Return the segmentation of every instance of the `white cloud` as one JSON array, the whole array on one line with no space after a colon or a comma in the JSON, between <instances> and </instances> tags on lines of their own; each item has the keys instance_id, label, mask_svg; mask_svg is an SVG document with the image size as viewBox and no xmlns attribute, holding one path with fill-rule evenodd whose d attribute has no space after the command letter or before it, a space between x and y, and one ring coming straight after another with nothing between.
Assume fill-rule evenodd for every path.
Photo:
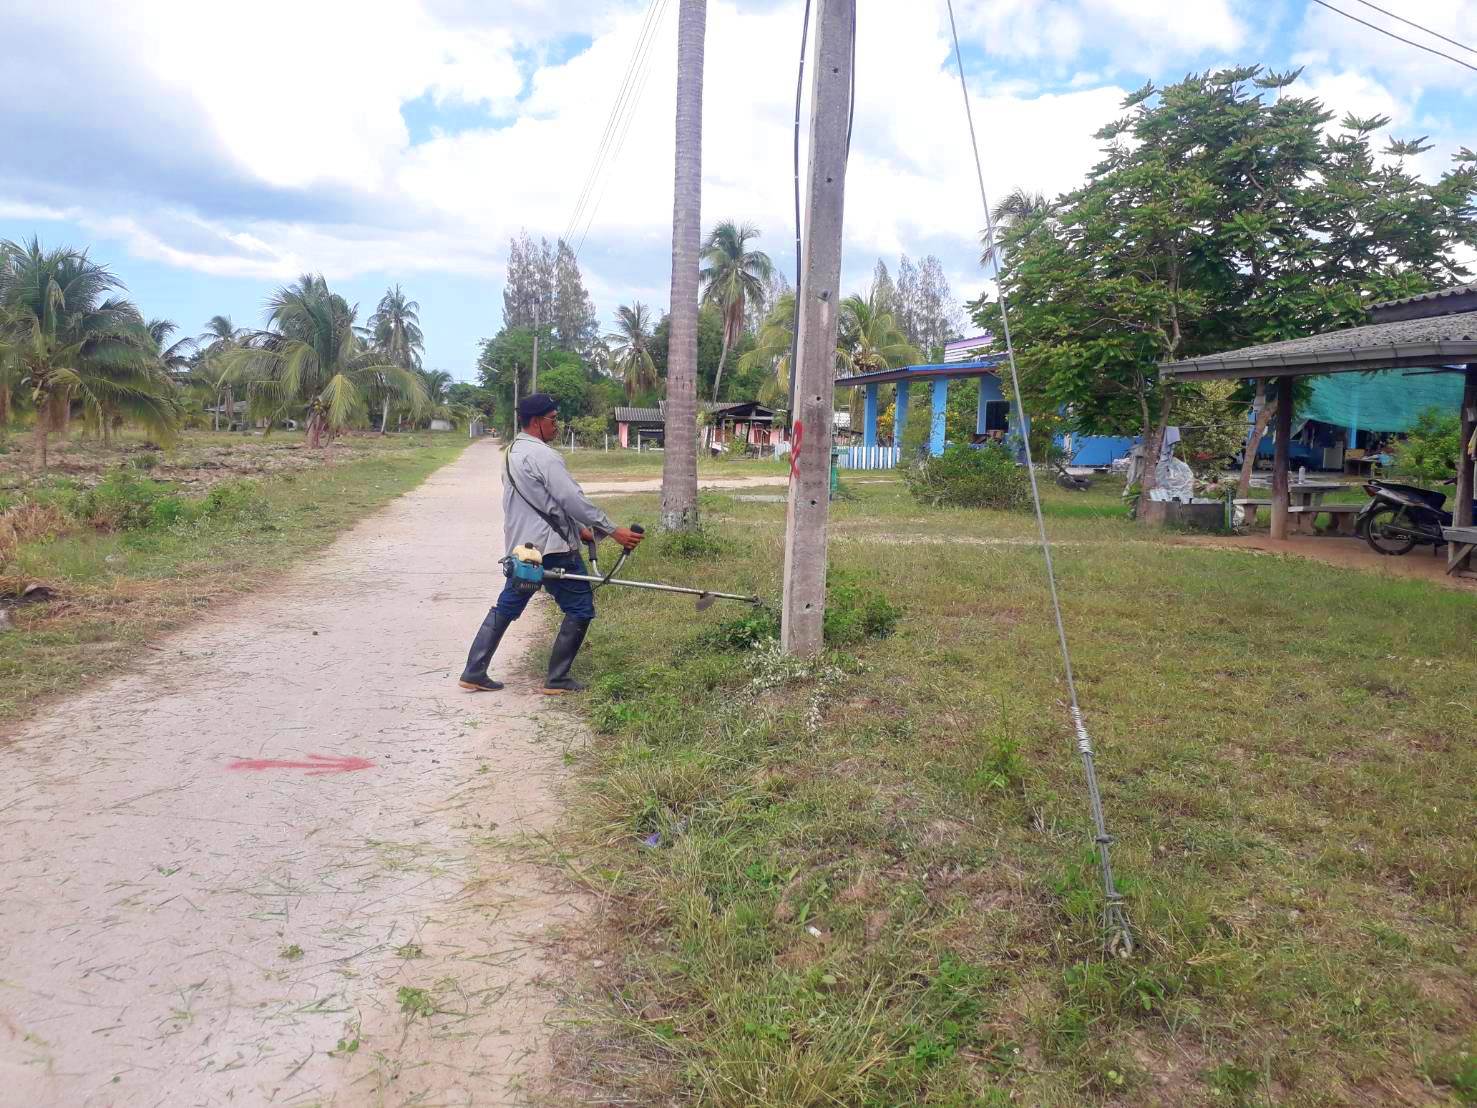
<instances>
[{"instance_id":1,"label":"white cloud","mask_svg":"<svg viewBox=\"0 0 1477 1108\"><path fill-rule=\"evenodd\" d=\"M113 49L170 103L170 147L193 155L241 191L231 204L212 209L208 189L193 207L140 179L104 186L82 176L54 194L40 180L0 205L0 218L41 219L65 209L94 232L119 238L137 255L198 272L276 281L312 268L334 276L442 271L501 279L507 239L522 229L553 239L566 229L646 11L642 0L567 0L559 5L560 38L549 39L547 0L259 0L248 14L225 4L156 0L102 9L84 26L62 10L28 0L27 18L76 44L79 59ZM1187 19L1182 0L1000 0L961 11L966 52L989 65L971 77L987 185L995 197L1016 186L1053 194L1074 186L1099 156L1093 132L1115 116L1126 89L1106 74L1205 55L1232 56L1249 40L1244 0L1201 0ZM942 5L927 3L859 5L857 101L847 200L846 275L860 284L878 255L939 253L961 297L986 287L976 264L982 215ZM765 231L762 244L788 272L792 265L791 140L799 3L710 0L705 81L704 224L726 217L753 221ZM665 306L671 209L676 5L670 4L651 51L640 104L604 185L586 249L587 279L603 317L629 298ZM1419 104L1381 70L1325 62L1322 53L1304 86L1339 109L1411 120ZM411 145L400 107L428 94L434 102L482 106L488 123ZM1093 50L1094 73L1061 72L1047 92L1030 65L1002 71L1008 59L1037 58L1063 65ZM567 58L569 34L592 37Z\"/></svg>"},{"instance_id":2,"label":"white cloud","mask_svg":"<svg viewBox=\"0 0 1477 1108\"><path fill-rule=\"evenodd\" d=\"M1117 65L1139 72L1165 59L1210 50L1224 52L1239 49L1248 32L1234 13L1230 0L1200 0L1188 9L1183 0L999 0L993 3L971 5L968 13L960 13L968 31L978 36L984 49L996 55L1070 61L1088 50L1103 50Z\"/></svg>"}]
</instances>

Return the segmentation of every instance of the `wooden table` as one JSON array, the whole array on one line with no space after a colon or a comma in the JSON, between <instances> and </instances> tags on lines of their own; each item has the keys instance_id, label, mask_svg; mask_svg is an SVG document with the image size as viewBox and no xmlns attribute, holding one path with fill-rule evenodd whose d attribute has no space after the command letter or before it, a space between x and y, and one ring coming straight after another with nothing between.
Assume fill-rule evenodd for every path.
<instances>
[{"instance_id":1,"label":"wooden table","mask_svg":"<svg viewBox=\"0 0 1477 1108\"><path fill-rule=\"evenodd\" d=\"M1320 513L1322 501L1328 492L1339 490L1345 487L1342 483L1325 481L1304 481L1291 484L1289 490L1290 507L1294 517L1292 530L1301 531L1304 518L1313 519Z\"/></svg>"}]
</instances>

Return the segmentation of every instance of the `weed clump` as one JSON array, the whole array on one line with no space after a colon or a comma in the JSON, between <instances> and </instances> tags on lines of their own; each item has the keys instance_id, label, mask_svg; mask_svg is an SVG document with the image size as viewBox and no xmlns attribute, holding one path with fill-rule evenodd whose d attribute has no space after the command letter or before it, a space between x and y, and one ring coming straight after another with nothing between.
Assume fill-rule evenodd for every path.
<instances>
[{"instance_id":1,"label":"weed clump","mask_svg":"<svg viewBox=\"0 0 1477 1108\"><path fill-rule=\"evenodd\" d=\"M903 611L888 601L877 589L846 573L833 571L828 582L823 628L824 642L831 647L854 645L867 639L888 637L893 633ZM779 611L769 606L759 606L747 612L707 628L699 638L700 645L709 650L719 652L751 651L777 639L781 628Z\"/></svg>"},{"instance_id":2,"label":"weed clump","mask_svg":"<svg viewBox=\"0 0 1477 1108\"><path fill-rule=\"evenodd\" d=\"M989 444L977 448L961 445L950 447L940 456L924 460L905 469L904 478L909 491L916 500L934 507L957 507L1011 509L1023 508L1029 500L1029 474L1016 462L1009 448L998 444Z\"/></svg>"},{"instance_id":3,"label":"weed clump","mask_svg":"<svg viewBox=\"0 0 1477 1108\"><path fill-rule=\"evenodd\" d=\"M848 574L833 571L828 579L826 608L824 616L824 637L827 644L833 646L851 645L870 638L885 638L893 633L903 611L887 600L875 583L867 584Z\"/></svg>"}]
</instances>

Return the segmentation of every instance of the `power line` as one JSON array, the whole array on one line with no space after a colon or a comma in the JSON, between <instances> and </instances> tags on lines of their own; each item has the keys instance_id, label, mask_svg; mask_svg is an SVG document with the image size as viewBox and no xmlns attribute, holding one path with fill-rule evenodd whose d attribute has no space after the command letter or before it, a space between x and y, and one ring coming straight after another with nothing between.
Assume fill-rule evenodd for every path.
<instances>
[{"instance_id":1,"label":"power line","mask_svg":"<svg viewBox=\"0 0 1477 1108\"><path fill-rule=\"evenodd\" d=\"M581 253L585 239L595 218L610 178L609 174L618 160L635 117L651 72L650 57L656 41L655 31L668 4L668 0L660 0L661 7L651 33L647 38L639 67L639 75L627 104L627 108L621 129L613 144L606 167L607 175L597 191L590 205L583 229L580 234L578 245L573 249L576 257Z\"/></svg>"},{"instance_id":2,"label":"power line","mask_svg":"<svg viewBox=\"0 0 1477 1108\"><path fill-rule=\"evenodd\" d=\"M650 27L659 0L650 0L634 44L631 56L600 139L596 145L595 154L563 236L566 242L570 238L592 190L602 164L607 155L609 144L625 99L628 95L639 54Z\"/></svg>"},{"instance_id":3,"label":"power line","mask_svg":"<svg viewBox=\"0 0 1477 1108\"><path fill-rule=\"evenodd\" d=\"M1079 702L1053 562L1030 444L1016 359L1009 325L1007 299L1003 285L998 286L1003 333L1032 499L1061 656L1063 661L1072 724L1077 738L1077 749L1082 761L1089 798L1105 898L1103 918L1109 950L1127 958L1135 946L1121 893L1117 890L1108 849L1113 840L1107 831L1103 806L1095 769L1094 752ZM995 225L986 190L952 1L947 0L954 50L985 220L990 255L998 258Z\"/></svg>"},{"instance_id":4,"label":"power line","mask_svg":"<svg viewBox=\"0 0 1477 1108\"><path fill-rule=\"evenodd\" d=\"M649 59L655 39L655 33L670 0L650 0L626 70L584 183L562 238L571 246L577 258L608 182L608 173L618 157L649 75ZM580 232L578 247L574 243L576 232Z\"/></svg>"},{"instance_id":5,"label":"power line","mask_svg":"<svg viewBox=\"0 0 1477 1108\"><path fill-rule=\"evenodd\" d=\"M1389 37L1455 63L1476 72L1477 66L1428 46L1403 37L1336 7L1324 0L1311 0L1315 3L1335 13Z\"/></svg>"},{"instance_id":6,"label":"power line","mask_svg":"<svg viewBox=\"0 0 1477 1108\"><path fill-rule=\"evenodd\" d=\"M1389 17L1457 47L1477 55L1477 49L1465 44L1379 6L1367 0L1357 0L1362 4Z\"/></svg>"}]
</instances>

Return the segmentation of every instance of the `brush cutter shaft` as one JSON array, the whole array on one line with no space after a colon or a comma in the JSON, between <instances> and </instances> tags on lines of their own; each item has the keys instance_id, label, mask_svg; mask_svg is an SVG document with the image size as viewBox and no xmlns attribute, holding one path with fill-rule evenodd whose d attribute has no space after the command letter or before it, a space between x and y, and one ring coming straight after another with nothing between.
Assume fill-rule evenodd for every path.
<instances>
[{"instance_id":1,"label":"brush cutter shaft","mask_svg":"<svg viewBox=\"0 0 1477 1108\"><path fill-rule=\"evenodd\" d=\"M728 599L753 604L759 604L759 598L754 596L745 596L656 583L604 578L605 577L570 573L557 569L545 569L542 574L547 577L566 580L576 580L617 585L720 599Z\"/></svg>"}]
</instances>

